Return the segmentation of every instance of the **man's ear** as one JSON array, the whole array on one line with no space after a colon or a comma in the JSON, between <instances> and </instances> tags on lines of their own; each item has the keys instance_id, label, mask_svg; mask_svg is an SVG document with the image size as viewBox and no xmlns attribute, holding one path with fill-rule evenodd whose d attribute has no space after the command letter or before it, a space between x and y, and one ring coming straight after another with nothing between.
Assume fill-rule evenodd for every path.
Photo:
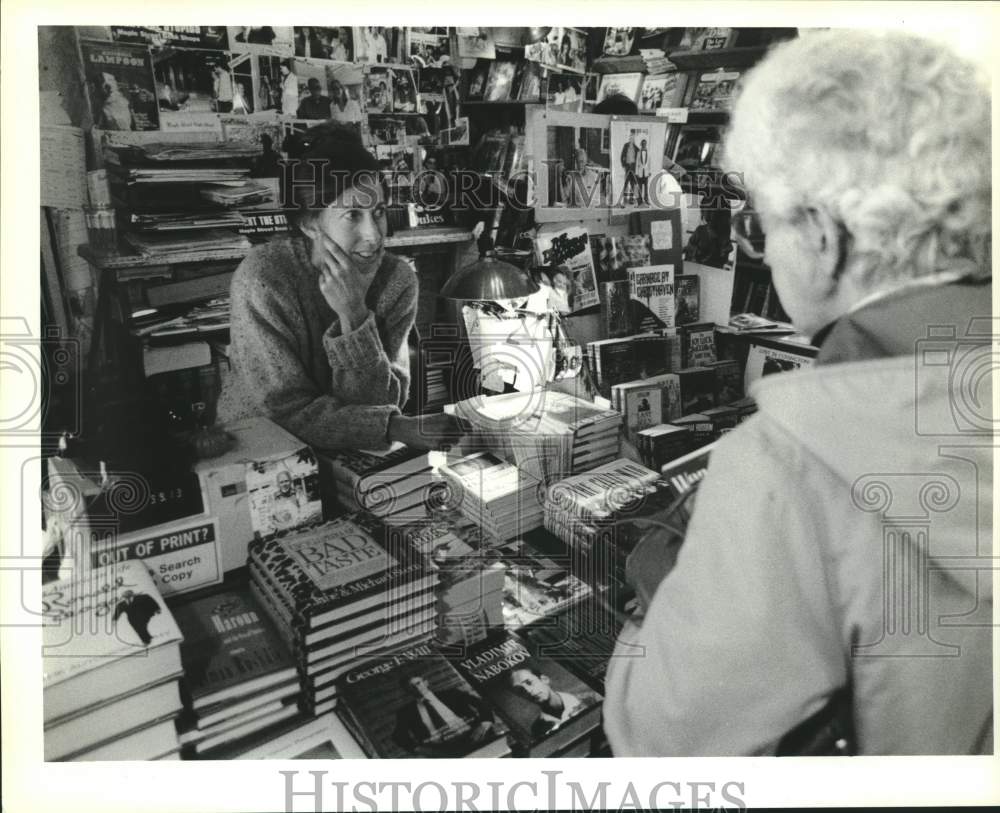
<instances>
[{"instance_id":1,"label":"man's ear","mask_svg":"<svg viewBox=\"0 0 1000 813\"><path fill-rule=\"evenodd\" d=\"M815 281L823 289L831 291L838 286L846 259L844 255L843 226L824 206L806 208L805 213L805 235L817 263L812 270Z\"/></svg>"}]
</instances>

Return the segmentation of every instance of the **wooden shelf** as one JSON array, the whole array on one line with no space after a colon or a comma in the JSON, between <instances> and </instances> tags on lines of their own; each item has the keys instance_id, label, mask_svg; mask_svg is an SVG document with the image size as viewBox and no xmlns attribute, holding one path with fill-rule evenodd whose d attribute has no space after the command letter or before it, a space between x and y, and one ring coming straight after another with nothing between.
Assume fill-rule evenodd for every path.
<instances>
[{"instance_id":1,"label":"wooden shelf","mask_svg":"<svg viewBox=\"0 0 1000 813\"><path fill-rule=\"evenodd\" d=\"M229 252L200 252L196 251L174 254L168 257L121 253L105 254L96 252L86 245L81 245L78 249L78 254L94 266L102 270L112 270L134 268L150 268L200 262L221 262L242 260L247 252L242 249ZM385 244L388 249L419 246L452 244L466 242L472 239L472 233L468 229L456 227L434 229L416 229L400 231L387 239Z\"/></svg>"},{"instance_id":2,"label":"wooden shelf","mask_svg":"<svg viewBox=\"0 0 1000 813\"><path fill-rule=\"evenodd\" d=\"M646 63L641 55L628 55L624 56L602 56L592 62L592 72L600 74L608 74L637 72L646 73Z\"/></svg>"},{"instance_id":3,"label":"wooden shelf","mask_svg":"<svg viewBox=\"0 0 1000 813\"><path fill-rule=\"evenodd\" d=\"M667 58L677 66L678 70L701 70L722 67L750 67L761 59L768 50L768 46L753 46L701 51L674 51L667 54Z\"/></svg>"}]
</instances>

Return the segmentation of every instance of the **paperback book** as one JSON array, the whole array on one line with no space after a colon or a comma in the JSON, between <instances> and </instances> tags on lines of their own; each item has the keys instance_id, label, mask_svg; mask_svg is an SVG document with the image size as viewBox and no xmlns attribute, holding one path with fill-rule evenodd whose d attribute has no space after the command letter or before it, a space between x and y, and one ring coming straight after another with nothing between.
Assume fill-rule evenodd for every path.
<instances>
[{"instance_id":1,"label":"paperback book","mask_svg":"<svg viewBox=\"0 0 1000 813\"><path fill-rule=\"evenodd\" d=\"M642 333L660 330L673 331L675 326L674 271L672 264L629 268L628 272L633 326Z\"/></svg>"},{"instance_id":2,"label":"paperback book","mask_svg":"<svg viewBox=\"0 0 1000 813\"><path fill-rule=\"evenodd\" d=\"M569 312L574 312L599 304L596 276L589 235L586 229L579 227L571 227L555 233L543 235L535 238L535 256L538 264L550 268L553 276L561 273L569 285L569 291L567 295Z\"/></svg>"}]
</instances>

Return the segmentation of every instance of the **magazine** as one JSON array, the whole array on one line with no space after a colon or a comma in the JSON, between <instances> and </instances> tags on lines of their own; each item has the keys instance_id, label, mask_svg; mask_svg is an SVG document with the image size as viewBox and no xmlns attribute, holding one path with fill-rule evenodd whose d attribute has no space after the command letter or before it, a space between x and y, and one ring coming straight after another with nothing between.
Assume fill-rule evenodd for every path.
<instances>
[{"instance_id":1,"label":"magazine","mask_svg":"<svg viewBox=\"0 0 1000 813\"><path fill-rule=\"evenodd\" d=\"M156 130L159 126L158 106L149 52L146 47L117 43L85 41L80 44L87 84L90 96L92 115L95 127L106 130Z\"/></svg>"},{"instance_id":2,"label":"magazine","mask_svg":"<svg viewBox=\"0 0 1000 813\"><path fill-rule=\"evenodd\" d=\"M571 227L555 233L537 237L535 241L536 259L540 265L548 267L553 293L559 304L558 311L570 313L599 304L596 276L588 231L581 227Z\"/></svg>"}]
</instances>

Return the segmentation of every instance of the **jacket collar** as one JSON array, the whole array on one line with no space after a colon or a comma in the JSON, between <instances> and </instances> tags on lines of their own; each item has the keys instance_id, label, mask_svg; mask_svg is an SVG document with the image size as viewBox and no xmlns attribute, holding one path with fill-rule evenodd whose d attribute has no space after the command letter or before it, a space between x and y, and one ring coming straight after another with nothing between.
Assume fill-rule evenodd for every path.
<instances>
[{"instance_id":1,"label":"jacket collar","mask_svg":"<svg viewBox=\"0 0 1000 813\"><path fill-rule=\"evenodd\" d=\"M918 281L890 292L867 298L842 317L819 331L813 338L813 344L821 348L815 363L821 365L914 354L917 340L926 339L930 325L954 327L956 336L966 335L970 317L990 315L992 278L980 276L942 275L926 281Z\"/></svg>"}]
</instances>

